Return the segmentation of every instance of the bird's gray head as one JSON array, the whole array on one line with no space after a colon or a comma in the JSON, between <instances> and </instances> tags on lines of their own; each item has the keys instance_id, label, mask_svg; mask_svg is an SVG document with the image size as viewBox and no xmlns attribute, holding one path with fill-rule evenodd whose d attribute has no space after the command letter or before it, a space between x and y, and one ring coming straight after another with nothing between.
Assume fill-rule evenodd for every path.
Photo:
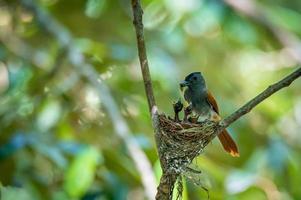
<instances>
[{"instance_id":1,"label":"bird's gray head","mask_svg":"<svg viewBox=\"0 0 301 200\"><path fill-rule=\"evenodd\" d=\"M180 88L183 89L185 87L187 87L192 90L202 90L200 91L206 90L206 85L205 80L201 73L202 72L194 72L185 77L185 80L180 83Z\"/></svg>"}]
</instances>

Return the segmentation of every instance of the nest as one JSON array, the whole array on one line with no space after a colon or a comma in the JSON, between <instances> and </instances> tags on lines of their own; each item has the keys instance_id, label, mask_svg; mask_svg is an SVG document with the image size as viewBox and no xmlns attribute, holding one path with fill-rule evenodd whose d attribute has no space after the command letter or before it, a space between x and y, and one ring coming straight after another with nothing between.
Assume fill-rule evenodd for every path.
<instances>
[{"instance_id":1,"label":"nest","mask_svg":"<svg viewBox=\"0 0 301 200\"><path fill-rule=\"evenodd\" d=\"M158 118L160 130L157 134L157 137L159 141L159 152L161 159L164 163L164 170L168 173L177 174L181 174L189 170L193 170L189 166L195 157L202 153L205 146L215 137L219 130L219 126L218 123L208 120L201 122L194 123L179 121L181 122L177 122L168 117L163 114L159 114Z\"/></svg>"}]
</instances>

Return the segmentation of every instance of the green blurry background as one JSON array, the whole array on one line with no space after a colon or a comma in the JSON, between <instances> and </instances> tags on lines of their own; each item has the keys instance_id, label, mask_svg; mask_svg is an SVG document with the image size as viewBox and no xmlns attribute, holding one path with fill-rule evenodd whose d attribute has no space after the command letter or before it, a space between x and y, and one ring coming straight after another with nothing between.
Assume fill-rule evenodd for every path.
<instances>
[{"instance_id":1,"label":"green blurry background","mask_svg":"<svg viewBox=\"0 0 301 200\"><path fill-rule=\"evenodd\" d=\"M60 43L37 22L32 12L23 8L18 0L0 0L0 182L3 199L38 199L65 200L69 199L98 200L138 200L145 199L144 189L141 182L141 177L121 138L113 130L111 121L101 102L101 98L96 91L73 67ZM145 32L150 68L157 102L160 110L172 115L171 103L180 97L178 84L189 72L202 71L206 78L208 86L215 96L220 106L221 115L225 117L274 82L293 71L301 54L292 57L290 48L282 46L267 26L234 10L225 3L218 0L143 0ZM188 200L206 199L207 195L201 186L209 189L210 199L244 200L253 199L262 200L301 199L301 156L301 80L297 80L288 88L278 93L262 103L250 113L231 125L229 129L239 146L241 157L233 158L226 154L217 140L213 141L202 155L193 163L203 170L197 181L186 179L183 199ZM132 23L130 0L42 0L34 2L41 10L46 11L74 36L74 48L78 49L106 82L132 132L132 139L136 141L147 156L153 167L154 172L158 178L160 171L149 114L137 57L136 38ZM282 30L286 30L295 35L297 42L301 37L301 0L260 0L250 1L259 5L270 24Z\"/></svg>"}]
</instances>

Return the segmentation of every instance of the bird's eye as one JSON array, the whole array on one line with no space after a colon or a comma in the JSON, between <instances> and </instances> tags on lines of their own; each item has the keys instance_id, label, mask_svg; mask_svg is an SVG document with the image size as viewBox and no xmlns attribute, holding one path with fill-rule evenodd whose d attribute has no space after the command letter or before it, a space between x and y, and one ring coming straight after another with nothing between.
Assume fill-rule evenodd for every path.
<instances>
[{"instance_id":1,"label":"bird's eye","mask_svg":"<svg viewBox=\"0 0 301 200\"><path fill-rule=\"evenodd\" d=\"M197 77L193 77L193 80L197 80Z\"/></svg>"}]
</instances>

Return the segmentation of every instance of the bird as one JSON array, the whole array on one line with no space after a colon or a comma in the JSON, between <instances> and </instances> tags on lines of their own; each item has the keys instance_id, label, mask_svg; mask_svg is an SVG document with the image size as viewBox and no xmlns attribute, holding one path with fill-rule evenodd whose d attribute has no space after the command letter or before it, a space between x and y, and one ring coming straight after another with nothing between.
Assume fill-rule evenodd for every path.
<instances>
[{"instance_id":1,"label":"bird","mask_svg":"<svg viewBox=\"0 0 301 200\"><path fill-rule=\"evenodd\" d=\"M199 122L207 120L218 122L222 119L219 114L219 110L218 105L215 99L212 94L207 88L205 80L201 72L193 72L186 76L184 80L180 84L181 90L185 89L184 92L184 98L188 105L188 109L192 111L192 113L196 115ZM231 156L235 157L239 157L239 152L236 143L225 128L218 136L219 139L223 147L226 152L230 153Z\"/></svg>"},{"instance_id":2,"label":"bird","mask_svg":"<svg viewBox=\"0 0 301 200\"><path fill-rule=\"evenodd\" d=\"M176 102L173 102L173 107L175 115L173 120L176 122L180 122L179 115L179 114L182 110L184 105L182 103L180 99Z\"/></svg>"}]
</instances>

